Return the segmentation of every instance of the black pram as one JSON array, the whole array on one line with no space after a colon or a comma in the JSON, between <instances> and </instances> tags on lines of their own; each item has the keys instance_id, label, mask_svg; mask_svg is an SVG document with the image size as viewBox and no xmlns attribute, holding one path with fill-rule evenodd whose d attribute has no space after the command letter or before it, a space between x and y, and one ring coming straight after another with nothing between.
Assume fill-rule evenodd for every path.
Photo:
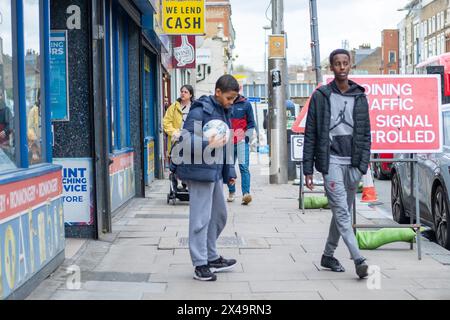
<instances>
[{"instance_id":1,"label":"black pram","mask_svg":"<svg viewBox=\"0 0 450 320\"><path fill-rule=\"evenodd\" d=\"M176 199L180 200L181 201L189 201L189 192L185 183L183 183L183 188L181 189L178 188L178 181L175 173L171 172L169 176L170 184L170 188L169 193L167 196L167 203L168 205L171 200L173 205L177 204L176 203Z\"/></svg>"},{"instance_id":2,"label":"black pram","mask_svg":"<svg viewBox=\"0 0 450 320\"><path fill-rule=\"evenodd\" d=\"M189 192L186 184L184 183L182 184L182 188L178 188L178 180L176 174L176 166L172 161L172 154L169 159L170 163L170 173L169 177L170 183L170 188L169 193L167 196L167 203L168 205L171 200L173 205L177 204L176 203L176 199L180 200L181 201L189 201ZM172 150L174 150L174 146L179 143L178 142L177 140L172 147Z\"/></svg>"}]
</instances>

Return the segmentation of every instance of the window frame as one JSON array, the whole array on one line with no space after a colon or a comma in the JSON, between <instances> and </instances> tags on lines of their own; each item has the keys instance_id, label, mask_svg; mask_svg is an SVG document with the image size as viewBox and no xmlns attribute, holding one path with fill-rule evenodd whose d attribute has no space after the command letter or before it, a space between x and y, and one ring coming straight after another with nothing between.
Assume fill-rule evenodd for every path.
<instances>
[{"instance_id":1,"label":"window frame","mask_svg":"<svg viewBox=\"0 0 450 320\"><path fill-rule=\"evenodd\" d=\"M436 31L436 16L432 16L431 19L432 23L431 21L432 29L432 33L435 33Z\"/></svg>"},{"instance_id":2,"label":"window frame","mask_svg":"<svg viewBox=\"0 0 450 320\"><path fill-rule=\"evenodd\" d=\"M395 50L389 50L388 55L388 63L396 63L397 61L397 54ZM391 53L395 54L394 55L394 59L392 61L391 58Z\"/></svg>"},{"instance_id":3,"label":"window frame","mask_svg":"<svg viewBox=\"0 0 450 320\"><path fill-rule=\"evenodd\" d=\"M20 90L19 85L18 73L19 63L18 59L19 55L19 42L20 38L18 34L20 30L17 21L21 21L17 17L19 9L18 7L20 4L15 1L10 0L10 13L11 29L12 69L13 101L13 108L14 116L13 120L14 132L14 157L15 155L14 163L16 168L7 169L0 172L0 175L16 171L27 167L28 160L25 164L22 158L23 151L21 147L23 144L21 140L22 134L19 133L23 130L26 130L26 121L24 121L25 128L23 129L20 122L21 112L19 101L20 97L20 92L25 92ZM27 156L23 157L27 159Z\"/></svg>"},{"instance_id":4,"label":"window frame","mask_svg":"<svg viewBox=\"0 0 450 320\"><path fill-rule=\"evenodd\" d=\"M40 133L41 139L40 143L41 149L41 159L38 163L31 165L27 162L28 167L35 167L43 164L52 162L52 149L48 146L47 141L52 141L51 124L50 126L47 119L51 119L50 100L49 87L50 89L50 77L45 75L50 75L50 49L48 44L50 43L50 23L49 0L37 0L39 11L39 62L40 84L39 88L40 96ZM25 97L25 108L26 114L20 118L25 119L27 124L28 120L28 112L26 104L26 71L25 58L26 54L25 39L23 36L23 48L24 52L19 56L23 59L25 75L23 75L25 83L24 87ZM22 34L25 35L25 19L22 19ZM21 14L24 15L24 8L23 4L24 0L19 1L22 5L21 10L22 10ZM29 151L27 147L26 157L28 158ZM27 131L25 131L25 136L27 136ZM28 146L28 140L26 137L27 144Z\"/></svg>"},{"instance_id":5,"label":"window frame","mask_svg":"<svg viewBox=\"0 0 450 320\"><path fill-rule=\"evenodd\" d=\"M105 3L105 55L106 65L105 69L106 81L106 102L107 112L108 148L109 152L112 153L115 146L115 139L113 139L113 130L115 121L113 121L115 114L112 110L114 106L113 99L113 82L112 73L113 69L112 52L112 47L113 43L112 39L113 29L113 22L112 5L111 0L106 0Z\"/></svg>"},{"instance_id":6,"label":"window frame","mask_svg":"<svg viewBox=\"0 0 450 320\"><path fill-rule=\"evenodd\" d=\"M440 13L441 12L437 13L436 18L436 31L439 31L441 29L440 18Z\"/></svg>"},{"instance_id":7,"label":"window frame","mask_svg":"<svg viewBox=\"0 0 450 320\"><path fill-rule=\"evenodd\" d=\"M131 148L130 129L129 89L129 73L128 56L129 40L127 35L129 18L124 9L120 5L119 7L117 0L113 3L117 5L112 12L112 45L113 49L111 53L111 57L113 70L112 89L112 110L114 110L112 117L114 120L113 128L114 126L114 144L112 147L112 152L113 152ZM121 93L122 85L124 85L124 104L123 113L125 117L124 129L121 125ZM120 40L119 35L119 30L120 24L122 24L124 36ZM123 132L123 128L125 131L125 145L122 144L121 137ZM123 77L120 77L120 63L123 63ZM122 59L120 59L120 55L119 46L121 46L123 53Z\"/></svg>"},{"instance_id":8,"label":"window frame","mask_svg":"<svg viewBox=\"0 0 450 320\"><path fill-rule=\"evenodd\" d=\"M49 144L52 139L52 133L50 119L51 115L49 90L50 84L49 74L50 70L50 66L49 62L50 54L49 42L50 38L50 5L49 0L38 0L39 14L39 35L40 57L39 56L40 70L41 118L41 154L42 160L40 163L30 166L28 159L27 118L26 95L26 72L25 59L26 51L25 47L24 0L10 0L11 10L12 70L13 95L14 105L14 117L13 121L14 125L15 161L16 168L8 170L0 171L0 176L27 169L52 163L52 149Z\"/></svg>"}]
</instances>

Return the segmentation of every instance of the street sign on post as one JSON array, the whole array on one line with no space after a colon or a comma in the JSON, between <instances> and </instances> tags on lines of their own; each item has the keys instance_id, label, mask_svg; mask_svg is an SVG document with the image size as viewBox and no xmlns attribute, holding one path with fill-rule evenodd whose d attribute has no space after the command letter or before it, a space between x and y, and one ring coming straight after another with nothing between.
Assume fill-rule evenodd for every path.
<instances>
[{"instance_id":1,"label":"street sign on post","mask_svg":"<svg viewBox=\"0 0 450 320\"><path fill-rule=\"evenodd\" d=\"M441 110L441 87L439 75L350 75L350 79L363 87L368 99L371 124L371 153L431 153L442 152L443 144L443 132ZM304 132L305 122L309 106L309 100L302 110L293 127L294 132ZM333 81L333 76L324 76L324 84Z\"/></svg>"},{"instance_id":2,"label":"street sign on post","mask_svg":"<svg viewBox=\"0 0 450 320\"><path fill-rule=\"evenodd\" d=\"M303 153L304 139L304 135L292 135L291 138L291 160L293 161L297 161L299 162L303 160Z\"/></svg>"}]
</instances>

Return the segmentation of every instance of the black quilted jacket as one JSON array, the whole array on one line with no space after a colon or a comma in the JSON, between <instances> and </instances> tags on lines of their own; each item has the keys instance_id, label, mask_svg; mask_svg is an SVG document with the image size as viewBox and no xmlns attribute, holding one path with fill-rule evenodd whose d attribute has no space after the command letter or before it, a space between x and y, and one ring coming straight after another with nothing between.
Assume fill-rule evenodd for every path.
<instances>
[{"instance_id":1,"label":"black quilted jacket","mask_svg":"<svg viewBox=\"0 0 450 320\"><path fill-rule=\"evenodd\" d=\"M310 103L306 122L304 146L303 157L304 175L313 175L313 166L321 173L327 174L329 169L330 155L330 138L329 134L331 113L330 112L330 96L332 92L332 84L328 84L320 87L313 93ZM357 168L364 174L367 172L370 159L371 138L369 112L368 102L364 92L364 88L349 80L349 84L356 90L353 117L354 123L351 165Z\"/></svg>"}]
</instances>

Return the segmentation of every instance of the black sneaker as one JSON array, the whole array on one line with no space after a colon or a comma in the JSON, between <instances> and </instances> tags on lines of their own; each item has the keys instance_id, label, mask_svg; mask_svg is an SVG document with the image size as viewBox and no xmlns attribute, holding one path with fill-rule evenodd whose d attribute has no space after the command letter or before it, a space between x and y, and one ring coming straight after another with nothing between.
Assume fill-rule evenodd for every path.
<instances>
[{"instance_id":1,"label":"black sneaker","mask_svg":"<svg viewBox=\"0 0 450 320\"><path fill-rule=\"evenodd\" d=\"M357 261L355 261L355 267L357 275L362 279L368 276L368 266L364 258Z\"/></svg>"},{"instance_id":2,"label":"black sneaker","mask_svg":"<svg viewBox=\"0 0 450 320\"><path fill-rule=\"evenodd\" d=\"M194 278L194 279L204 281L216 281L217 277L214 273L213 274L207 264L202 266L199 266L195 267Z\"/></svg>"},{"instance_id":3,"label":"black sneaker","mask_svg":"<svg viewBox=\"0 0 450 320\"><path fill-rule=\"evenodd\" d=\"M225 259L221 256L216 260L208 262L208 267L210 268L211 272L219 272L231 269L237 264L237 261L234 259Z\"/></svg>"},{"instance_id":4,"label":"black sneaker","mask_svg":"<svg viewBox=\"0 0 450 320\"><path fill-rule=\"evenodd\" d=\"M322 256L321 261L321 265L322 267L331 269L331 271L336 272L345 272L345 270L344 268L336 258L323 255Z\"/></svg>"}]
</instances>

